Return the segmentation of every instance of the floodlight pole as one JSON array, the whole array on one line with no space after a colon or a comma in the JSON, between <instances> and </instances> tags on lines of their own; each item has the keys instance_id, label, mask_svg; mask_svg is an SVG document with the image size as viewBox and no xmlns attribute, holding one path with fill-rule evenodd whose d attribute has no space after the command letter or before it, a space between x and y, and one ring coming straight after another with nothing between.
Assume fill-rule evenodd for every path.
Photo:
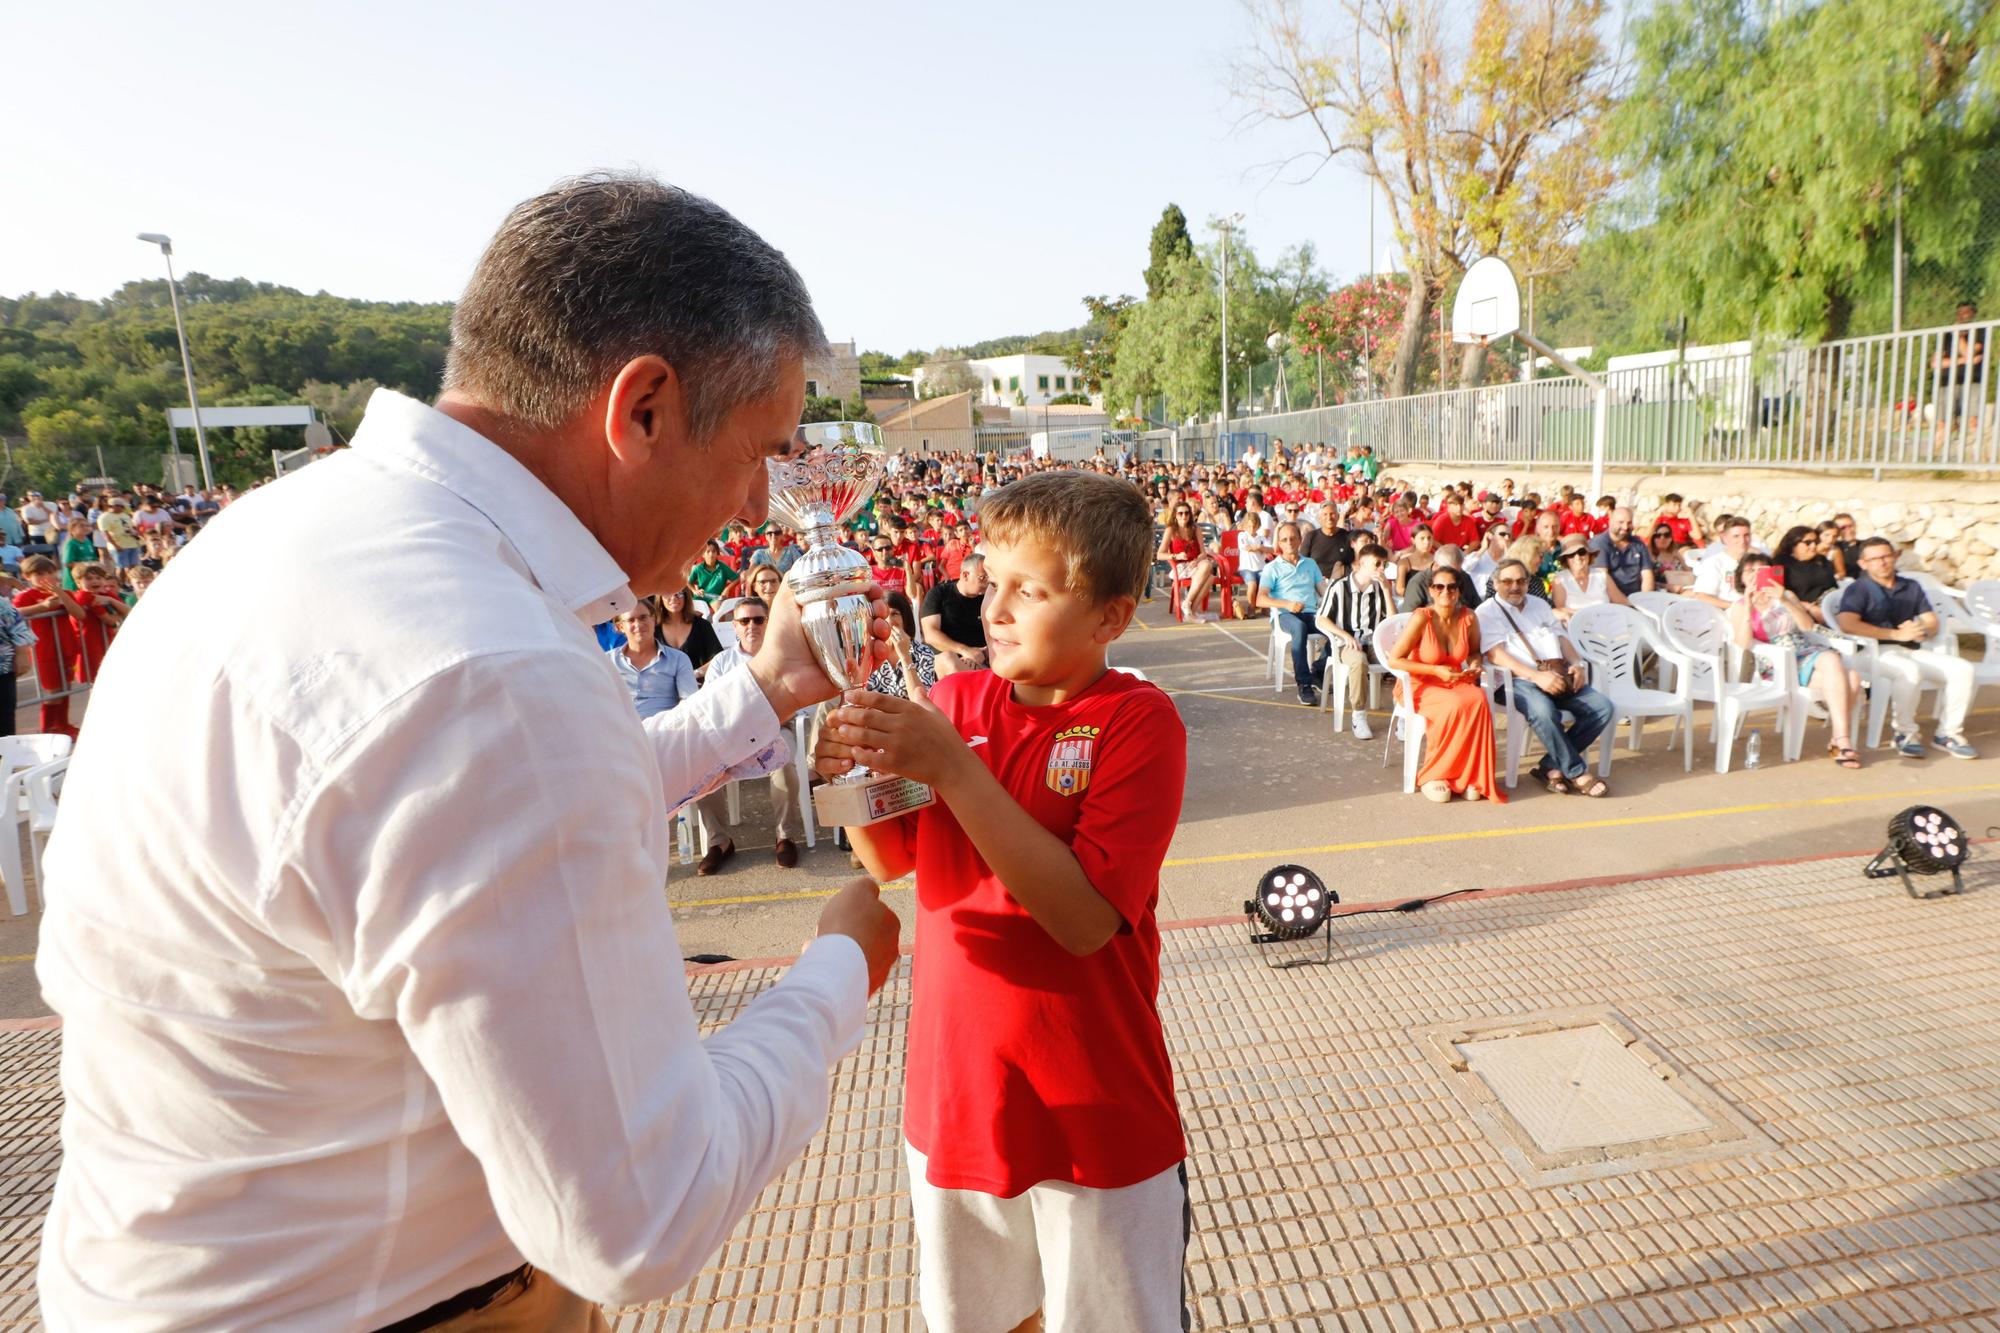
<instances>
[{"instance_id":1,"label":"floodlight pole","mask_svg":"<svg viewBox=\"0 0 2000 1333\"><path fill-rule=\"evenodd\" d=\"M1219 456L1229 450L1228 435L1230 402L1229 398L1228 345L1228 274L1229 244L1232 227L1242 219L1242 213L1237 213L1221 220L1219 224L1222 236L1221 271L1221 409L1217 444ZM1228 461L1234 462L1233 454Z\"/></svg>"},{"instance_id":2,"label":"floodlight pole","mask_svg":"<svg viewBox=\"0 0 2000 1333\"><path fill-rule=\"evenodd\" d=\"M1589 492L1593 502L1604 493L1604 474L1608 439L1609 403L1609 386L1601 377L1584 369L1532 334L1517 328L1513 334L1536 352L1548 358L1563 370L1590 385L1595 393L1592 423L1592 468Z\"/></svg>"},{"instance_id":3,"label":"floodlight pole","mask_svg":"<svg viewBox=\"0 0 2000 1333\"><path fill-rule=\"evenodd\" d=\"M141 233L137 239L158 245L165 260L169 279L169 292L196 438L204 490L213 490L212 472L188 345L177 297L177 285L171 261L171 239L159 233Z\"/></svg>"}]
</instances>

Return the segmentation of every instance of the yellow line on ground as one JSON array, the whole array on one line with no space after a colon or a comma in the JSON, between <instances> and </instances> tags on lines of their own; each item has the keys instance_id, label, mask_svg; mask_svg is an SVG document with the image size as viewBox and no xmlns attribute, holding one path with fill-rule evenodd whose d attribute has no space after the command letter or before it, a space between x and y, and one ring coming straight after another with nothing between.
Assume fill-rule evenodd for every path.
<instances>
[{"instance_id":1,"label":"yellow line on ground","mask_svg":"<svg viewBox=\"0 0 2000 1333\"><path fill-rule=\"evenodd\" d=\"M1886 800L1909 801L1914 799L2000 791L2000 783L1982 783L1873 793L1860 793L1785 801L1752 803L1669 813L1452 832L1197 857L1170 858L1163 862L1164 868L1256 861L1274 861L1287 857L1330 854L1393 847L1621 827ZM673 907L699 907L830 898L836 889L726 898L670 901ZM911 889L914 881L907 877L882 886L885 892Z\"/></svg>"},{"instance_id":2,"label":"yellow line on ground","mask_svg":"<svg viewBox=\"0 0 2000 1333\"><path fill-rule=\"evenodd\" d=\"M1481 839L1507 838L1534 834L1623 827L1884 800L1907 801L1917 798L2000 791L2000 782L1853 794L1785 801L1765 802L1656 814L1419 835L1292 848L1169 859L1163 863L1167 868L1263 860L1310 854L1327 854L1393 847L1434 844Z\"/></svg>"},{"instance_id":3,"label":"yellow line on ground","mask_svg":"<svg viewBox=\"0 0 2000 1333\"><path fill-rule=\"evenodd\" d=\"M0 956L0 964L8 964L30 962L34 961L36 955L33 953L9 956Z\"/></svg>"},{"instance_id":4,"label":"yellow line on ground","mask_svg":"<svg viewBox=\"0 0 2000 1333\"><path fill-rule=\"evenodd\" d=\"M683 900L670 898L670 907L700 907L820 899L831 897L838 890L826 889L762 895L747 895L723 898ZM880 886L884 892L914 889L913 878L906 876Z\"/></svg>"},{"instance_id":5,"label":"yellow line on ground","mask_svg":"<svg viewBox=\"0 0 2000 1333\"><path fill-rule=\"evenodd\" d=\"M1308 711L1320 711L1295 701L1245 698L1224 690L1212 690L1183 687L1170 687L1161 685L1162 691L1170 695L1188 694L1234 702L1262 706L1287 708Z\"/></svg>"}]
</instances>

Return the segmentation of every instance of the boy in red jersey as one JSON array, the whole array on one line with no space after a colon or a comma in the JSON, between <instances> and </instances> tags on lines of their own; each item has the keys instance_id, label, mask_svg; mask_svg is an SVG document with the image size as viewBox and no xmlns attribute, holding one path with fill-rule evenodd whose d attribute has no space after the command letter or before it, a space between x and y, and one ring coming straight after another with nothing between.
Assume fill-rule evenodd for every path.
<instances>
[{"instance_id":1,"label":"boy in red jersey","mask_svg":"<svg viewBox=\"0 0 2000 1333\"><path fill-rule=\"evenodd\" d=\"M822 773L840 773L854 760L932 784L940 800L905 818L848 831L867 868L884 880L916 870L917 908L904 1126L919 1242L919 1300L933 1333L1033 1328L1039 1310L1052 1333L1165 1333L1183 1328L1182 1272L1188 1224L1185 1147L1157 1005L1159 871L1180 812L1186 765L1186 732L1172 703L1158 688L1106 666L1106 647L1128 627L1153 554L1152 517L1138 488L1104 475L1069 471L1034 474L1006 486L981 503L982 535L992 581L982 609L993 668L943 677L926 702L855 692L824 726L817 752Z\"/></svg>"},{"instance_id":2,"label":"boy in red jersey","mask_svg":"<svg viewBox=\"0 0 2000 1333\"><path fill-rule=\"evenodd\" d=\"M78 734L70 719L70 697L46 697L67 689L79 655L74 617L84 610L62 586L62 570L54 559L40 554L28 557L22 564L23 576L29 586L13 594L13 606L25 612L49 602L59 602L65 614L33 616L28 621L35 636L34 660L38 681L45 696L40 708L41 733L66 735L74 739Z\"/></svg>"}]
</instances>

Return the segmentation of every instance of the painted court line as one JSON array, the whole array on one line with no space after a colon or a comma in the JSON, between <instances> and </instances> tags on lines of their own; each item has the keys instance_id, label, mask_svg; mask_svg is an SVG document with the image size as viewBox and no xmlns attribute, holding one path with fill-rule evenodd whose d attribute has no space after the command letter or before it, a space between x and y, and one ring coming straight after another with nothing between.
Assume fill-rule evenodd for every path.
<instances>
[{"instance_id":1,"label":"painted court line","mask_svg":"<svg viewBox=\"0 0 2000 1333\"><path fill-rule=\"evenodd\" d=\"M1460 831L1190 858L1170 858L1162 864L1167 867L1204 865L1273 859L1310 854L1328 854L1384 848L1523 836L1535 834L1637 826L1767 812L1836 806L1869 801L1911 802L1915 799L2000 791L2000 782L1832 796L1580 821Z\"/></svg>"},{"instance_id":2,"label":"painted court line","mask_svg":"<svg viewBox=\"0 0 2000 1333\"><path fill-rule=\"evenodd\" d=\"M1624 827L1880 801L1912 802L1920 798L1938 798L2000 791L2000 782L1861 793L1598 819L1416 835L1302 847L1262 850L1197 857L1167 858L1162 868L1171 868L1257 861L1276 861L1306 855L1324 855L1373 849ZM671 900L675 907L698 907L799 900L830 897L835 889L702 900ZM911 888L913 883L907 878L882 886L885 892ZM1644 878L1657 878L1691 872L1669 871L1647 872Z\"/></svg>"}]
</instances>

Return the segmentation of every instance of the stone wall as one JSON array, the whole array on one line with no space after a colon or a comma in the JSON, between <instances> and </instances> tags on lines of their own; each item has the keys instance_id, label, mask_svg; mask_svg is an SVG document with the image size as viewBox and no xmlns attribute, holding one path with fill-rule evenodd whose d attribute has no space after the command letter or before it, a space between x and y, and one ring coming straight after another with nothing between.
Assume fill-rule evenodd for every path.
<instances>
[{"instance_id":1,"label":"stone wall","mask_svg":"<svg viewBox=\"0 0 2000 1333\"><path fill-rule=\"evenodd\" d=\"M1705 525L1724 512L1748 516L1758 538L1771 546L1794 523L1816 524L1842 511L1853 514L1863 536L1882 535L1898 543L1904 567L1928 570L1956 586L1981 578L2000 578L2000 481L1919 479L1872 481L1865 476L1842 476L1743 469L1717 472L1685 472L1662 477L1656 472L1606 472L1605 491L1634 506L1642 523L1658 511L1660 497L1670 491L1681 494ZM1588 471L1544 468L1533 471L1474 466L1405 465L1389 469L1389 475L1425 490L1447 481L1471 480L1478 489L1497 484L1503 475L1514 478L1517 494L1535 492L1547 500L1565 483L1581 488L1588 482Z\"/></svg>"}]
</instances>

